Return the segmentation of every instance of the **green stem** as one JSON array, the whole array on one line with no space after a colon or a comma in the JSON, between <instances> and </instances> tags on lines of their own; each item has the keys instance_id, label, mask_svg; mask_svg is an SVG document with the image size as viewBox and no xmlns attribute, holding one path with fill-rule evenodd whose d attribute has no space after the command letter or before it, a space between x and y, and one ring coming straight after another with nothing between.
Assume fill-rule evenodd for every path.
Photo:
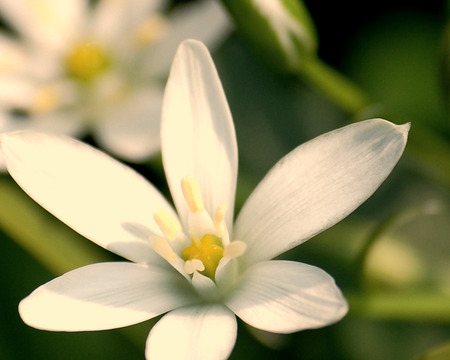
<instances>
[{"instance_id":1,"label":"green stem","mask_svg":"<svg viewBox=\"0 0 450 360\"><path fill-rule=\"evenodd\" d=\"M10 178L3 175L0 179L0 227L10 238L31 254L48 269L57 275L77 267L96 262L108 260L107 256L98 248L47 213L21 190Z\"/></svg>"},{"instance_id":2,"label":"green stem","mask_svg":"<svg viewBox=\"0 0 450 360\"><path fill-rule=\"evenodd\" d=\"M396 320L419 321L428 321L446 323L450 322L450 295L434 292L416 292L388 293L379 292L381 293L345 294L350 306L349 316L369 318L380 320Z\"/></svg>"},{"instance_id":3,"label":"green stem","mask_svg":"<svg viewBox=\"0 0 450 360\"><path fill-rule=\"evenodd\" d=\"M368 98L361 89L344 76L332 68L317 57L313 57L305 60L302 64L301 72L298 75L300 76L312 86L320 90L322 93L343 110L353 115L362 111L371 104Z\"/></svg>"}]
</instances>

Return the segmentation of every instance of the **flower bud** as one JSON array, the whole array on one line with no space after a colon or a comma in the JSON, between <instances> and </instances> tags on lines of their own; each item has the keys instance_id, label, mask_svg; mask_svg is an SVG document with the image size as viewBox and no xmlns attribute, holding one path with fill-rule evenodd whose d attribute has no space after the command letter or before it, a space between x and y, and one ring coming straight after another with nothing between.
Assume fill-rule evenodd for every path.
<instances>
[{"instance_id":1,"label":"flower bud","mask_svg":"<svg viewBox=\"0 0 450 360\"><path fill-rule=\"evenodd\" d=\"M305 58L316 54L317 44L316 34L313 22L306 8L300 0L222 0L235 22L238 30L253 46L257 52L273 66L285 72L296 72L300 69Z\"/></svg>"}]
</instances>

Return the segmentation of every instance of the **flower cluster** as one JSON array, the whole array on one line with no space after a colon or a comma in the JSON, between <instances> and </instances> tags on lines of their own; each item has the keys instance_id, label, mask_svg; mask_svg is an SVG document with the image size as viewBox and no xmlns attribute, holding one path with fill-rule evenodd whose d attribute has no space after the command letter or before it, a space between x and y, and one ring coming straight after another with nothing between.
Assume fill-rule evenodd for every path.
<instances>
[{"instance_id":1,"label":"flower cluster","mask_svg":"<svg viewBox=\"0 0 450 360\"><path fill-rule=\"evenodd\" d=\"M253 327L275 333L288 333L329 325L341 319L347 313L348 305L333 279L319 268L299 262L272 259L333 225L348 215L375 191L395 166L405 147L409 125L398 126L382 119L369 120L347 126L320 136L296 148L277 163L252 193L233 223L233 214L237 172L237 146L232 118L218 75L206 47L198 41L186 40L180 45L174 60L164 95L161 129L163 163L175 208L149 183L137 173L101 152L71 138L28 131L4 134L1 142L8 170L17 183L38 203L85 237L130 261L92 264L69 272L41 286L19 304L20 315L26 323L36 328L58 331L100 330L126 326L165 314L149 332L145 356L150 359L225 359L231 354L237 335L236 316Z\"/></svg>"}]
</instances>

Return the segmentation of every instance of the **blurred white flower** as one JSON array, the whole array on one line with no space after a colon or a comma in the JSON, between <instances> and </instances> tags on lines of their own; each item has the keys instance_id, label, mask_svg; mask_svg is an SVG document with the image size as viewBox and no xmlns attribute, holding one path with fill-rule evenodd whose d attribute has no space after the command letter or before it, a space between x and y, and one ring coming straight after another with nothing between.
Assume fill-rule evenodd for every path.
<instances>
[{"instance_id":1,"label":"blurred white flower","mask_svg":"<svg viewBox=\"0 0 450 360\"><path fill-rule=\"evenodd\" d=\"M147 359L225 359L230 355L237 336L236 315L251 326L268 332L287 333L325 326L340 320L347 312L347 304L332 278L319 268L298 262L271 259L300 244L344 218L373 193L393 169L405 147L409 125L398 126L381 119L368 120L330 132L300 146L283 158L267 175L250 196L233 225L233 215L237 170L237 148L233 122L220 81L208 51L199 41L187 40L180 45L171 70L164 97L161 130L163 162L176 211L153 186L138 174L101 152L71 138L28 131L3 134L1 142L9 172L22 188L41 205L85 237L131 261L93 264L69 272L41 286L21 302L19 308L22 319L32 327L56 331L102 330L130 325L166 313L151 330L147 341L146 352Z\"/></svg>"},{"instance_id":2,"label":"blurred white flower","mask_svg":"<svg viewBox=\"0 0 450 360\"><path fill-rule=\"evenodd\" d=\"M0 13L4 19L20 35L16 37L0 31L0 132L22 129L34 129L81 137L90 131L103 148L126 160L137 162L144 160L160 149L159 128L163 88L176 48L182 40L188 37L198 38L211 46L219 44L229 32L231 25L226 13L218 2L211 0L198 1L191 4L177 7L166 16L168 1L158 0L100 0L94 5L90 5L88 0L0 0Z\"/></svg>"}]
</instances>

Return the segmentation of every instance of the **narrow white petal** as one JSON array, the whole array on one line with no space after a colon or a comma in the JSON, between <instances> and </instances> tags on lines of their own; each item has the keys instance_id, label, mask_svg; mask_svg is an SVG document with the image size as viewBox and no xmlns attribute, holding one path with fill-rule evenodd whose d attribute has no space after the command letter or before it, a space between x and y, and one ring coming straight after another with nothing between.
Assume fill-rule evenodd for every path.
<instances>
[{"instance_id":1,"label":"narrow white petal","mask_svg":"<svg viewBox=\"0 0 450 360\"><path fill-rule=\"evenodd\" d=\"M232 27L232 22L228 14L219 1L201 0L189 4L177 6L169 15L167 34L157 43L153 45L148 53L148 68L153 76L166 76L169 71L171 62L178 46L185 39L190 38L198 40L204 43L208 49L212 51L220 46L231 31Z\"/></svg>"},{"instance_id":2,"label":"narrow white petal","mask_svg":"<svg viewBox=\"0 0 450 360\"><path fill-rule=\"evenodd\" d=\"M237 219L235 226L235 237L247 243L247 251L239 260L248 265L257 261L270 259L294 247L338 222L354 210L374 192L386 178L398 161L405 147L409 125L398 126L387 121L379 119L373 119L350 125L323 135L298 147L278 162L249 197Z\"/></svg>"},{"instance_id":3,"label":"narrow white petal","mask_svg":"<svg viewBox=\"0 0 450 360\"><path fill-rule=\"evenodd\" d=\"M195 301L185 279L178 274L165 269L129 263L118 263L100 263L86 266L69 272L43 285L37 289L21 302L19 306L19 311L22 318L27 324L36 328L55 331L78 331L103 330L126 326L144 321L181 306L185 306Z\"/></svg>"},{"instance_id":4,"label":"narrow white petal","mask_svg":"<svg viewBox=\"0 0 450 360\"><path fill-rule=\"evenodd\" d=\"M120 103L116 105L111 104L111 108L103 115L101 120L95 123L96 129L96 139L103 145L101 146L122 158L129 161L138 162L143 161L160 150L160 129L161 107L163 94L161 89L152 87L135 91L127 98Z\"/></svg>"},{"instance_id":5,"label":"narrow white petal","mask_svg":"<svg viewBox=\"0 0 450 360\"><path fill-rule=\"evenodd\" d=\"M234 204L237 170L237 144L231 114L217 73L209 53L203 44L194 40L187 40L180 45L175 58L164 96L161 130L162 151L165 170L173 198L181 218L186 225L187 206L181 192L181 179L187 176L192 176L199 184L206 210L212 216L218 207L223 204L230 210L225 214L227 226L231 226Z\"/></svg>"},{"instance_id":6,"label":"narrow white petal","mask_svg":"<svg viewBox=\"0 0 450 360\"><path fill-rule=\"evenodd\" d=\"M341 319L347 312L348 306L340 291L336 286L334 280L326 273L319 268L301 263L288 261L268 261L255 264L246 271L237 287L225 302L228 307L239 317L251 326L263 330L276 333L290 333L302 330L322 327L333 323Z\"/></svg>"},{"instance_id":7,"label":"narrow white petal","mask_svg":"<svg viewBox=\"0 0 450 360\"><path fill-rule=\"evenodd\" d=\"M87 0L24 0L20 1L14 0L0 0L0 10L5 16L8 22L25 36L39 45L51 48L59 49L67 45L67 41L73 39L82 26L83 16L86 10Z\"/></svg>"},{"instance_id":8,"label":"narrow white petal","mask_svg":"<svg viewBox=\"0 0 450 360\"><path fill-rule=\"evenodd\" d=\"M153 360L164 360L168 359L187 360L222 360L227 359L231 352L236 341L237 329L236 319L233 313L222 305L203 305L181 308L173 311L164 316L152 329L148 338L146 348L146 358Z\"/></svg>"},{"instance_id":9,"label":"narrow white petal","mask_svg":"<svg viewBox=\"0 0 450 360\"><path fill-rule=\"evenodd\" d=\"M8 170L12 176L33 199L50 212L82 235L102 246L133 261L142 262L157 261L161 259L151 249L149 237L152 233L162 235L151 214L163 207L176 217L174 211L160 193L140 175L101 152L83 143L63 136L26 131L2 135L1 143Z\"/></svg>"}]
</instances>

